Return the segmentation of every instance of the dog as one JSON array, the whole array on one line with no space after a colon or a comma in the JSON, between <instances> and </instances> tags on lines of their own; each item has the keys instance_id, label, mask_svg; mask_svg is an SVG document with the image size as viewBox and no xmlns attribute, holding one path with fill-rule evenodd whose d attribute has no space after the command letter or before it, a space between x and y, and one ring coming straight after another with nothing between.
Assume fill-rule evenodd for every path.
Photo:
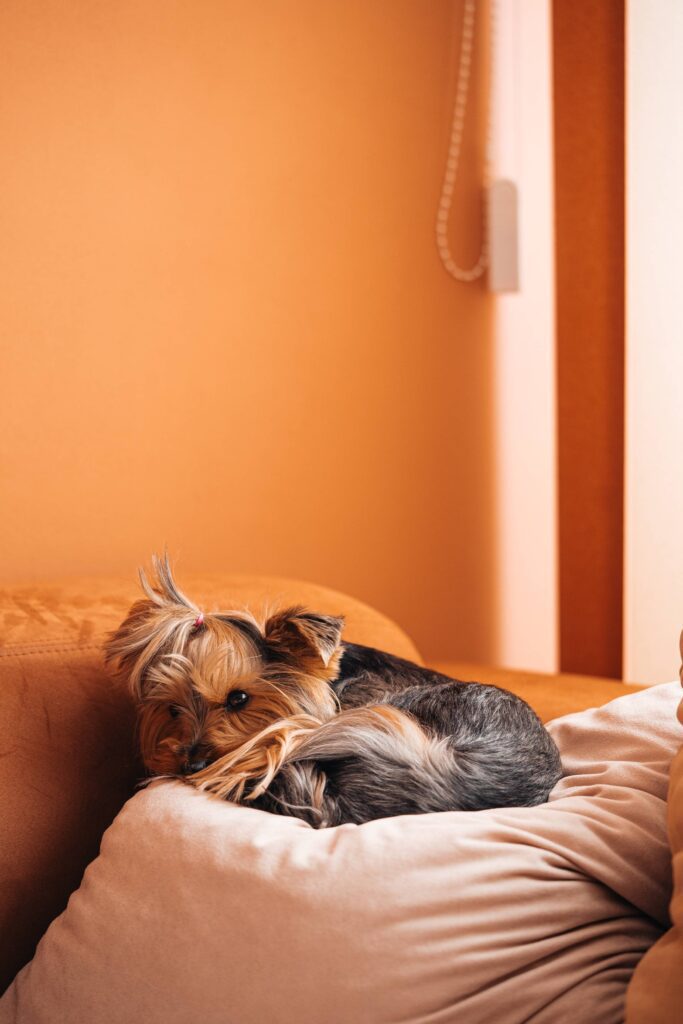
<instances>
[{"instance_id":1,"label":"dog","mask_svg":"<svg viewBox=\"0 0 683 1024\"><path fill-rule=\"evenodd\" d=\"M217 797L300 818L317 828L406 814L543 804L562 773L558 750L533 709L519 697L496 686L456 680L381 651L342 640L343 619L297 607L278 610L260 620L246 611L204 613L177 588L167 557L154 559L152 582L140 571L144 595L105 644L105 659L126 673L137 705L140 752L149 777L177 777Z\"/></svg>"}]
</instances>

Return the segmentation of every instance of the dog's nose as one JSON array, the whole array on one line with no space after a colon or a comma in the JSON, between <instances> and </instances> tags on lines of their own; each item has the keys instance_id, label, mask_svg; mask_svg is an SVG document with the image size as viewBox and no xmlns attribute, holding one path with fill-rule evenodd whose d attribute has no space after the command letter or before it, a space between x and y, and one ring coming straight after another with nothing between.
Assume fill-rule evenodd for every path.
<instances>
[{"instance_id":1,"label":"dog's nose","mask_svg":"<svg viewBox=\"0 0 683 1024\"><path fill-rule=\"evenodd\" d=\"M181 769L183 774L193 774L202 770L208 765L209 760L201 756L199 749L199 744L194 744L187 752L186 759L183 764Z\"/></svg>"}]
</instances>

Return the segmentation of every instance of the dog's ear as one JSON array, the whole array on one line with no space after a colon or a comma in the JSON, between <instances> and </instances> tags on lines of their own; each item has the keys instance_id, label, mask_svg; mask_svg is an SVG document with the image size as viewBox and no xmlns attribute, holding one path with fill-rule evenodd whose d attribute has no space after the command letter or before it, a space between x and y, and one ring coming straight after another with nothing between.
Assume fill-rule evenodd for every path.
<instances>
[{"instance_id":1,"label":"dog's ear","mask_svg":"<svg viewBox=\"0 0 683 1024\"><path fill-rule=\"evenodd\" d=\"M269 646L277 656L311 671L325 670L324 675L334 676L339 654L341 650L341 638L344 622L342 617L330 616L308 611L301 607L294 607L280 611L269 618L265 625L265 638Z\"/></svg>"}]
</instances>

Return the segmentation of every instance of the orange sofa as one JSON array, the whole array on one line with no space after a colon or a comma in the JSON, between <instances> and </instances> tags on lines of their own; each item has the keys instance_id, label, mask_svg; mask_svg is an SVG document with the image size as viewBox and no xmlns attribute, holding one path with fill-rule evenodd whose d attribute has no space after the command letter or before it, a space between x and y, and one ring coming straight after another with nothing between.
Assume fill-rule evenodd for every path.
<instances>
[{"instance_id":1,"label":"orange sofa","mask_svg":"<svg viewBox=\"0 0 683 1024\"><path fill-rule=\"evenodd\" d=\"M4 882L0 899L0 991L4 990L17 972L33 955L37 943L52 919L64 909L70 893L78 887L85 867L97 854L101 836L132 792L141 773L134 748L134 709L125 688L103 669L101 639L121 620L138 593L135 583L118 579L96 579L6 588L0 592L0 708L1 792L6 840L0 846L0 877ZM217 575L184 578L182 584L206 609L296 603L346 617L348 637L420 661L413 643L397 625L361 602L320 586L283 579ZM459 664L437 666L458 676L499 683L527 698L544 719L598 705L632 689L620 683L574 677L528 675Z\"/></svg>"}]
</instances>

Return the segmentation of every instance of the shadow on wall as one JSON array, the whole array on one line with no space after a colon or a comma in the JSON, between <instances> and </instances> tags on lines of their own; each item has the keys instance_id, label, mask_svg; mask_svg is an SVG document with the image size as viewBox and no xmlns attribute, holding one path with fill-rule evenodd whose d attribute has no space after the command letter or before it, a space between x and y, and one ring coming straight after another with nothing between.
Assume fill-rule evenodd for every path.
<instances>
[{"instance_id":1,"label":"shadow on wall","mask_svg":"<svg viewBox=\"0 0 683 1024\"><path fill-rule=\"evenodd\" d=\"M128 0L101 8L64 0L56 18L44 4L29 0L0 10L4 46L2 134L14 156L2 173L4 295L0 307L4 351L2 391L2 577L16 581L111 572L128 574L164 542L177 559L178 572L211 569L282 574L312 579L363 598L401 621L428 656L490 657L494 637L490 301L483 287L456 284L442 270L434 248L433 225L448 137L462 3L392 0L321 5L312 0L254 5ZM476 102L453 246L462 262L476 260L480 229L475 179L483 145L484 109Z\"/></svg>"}]
</instances>

